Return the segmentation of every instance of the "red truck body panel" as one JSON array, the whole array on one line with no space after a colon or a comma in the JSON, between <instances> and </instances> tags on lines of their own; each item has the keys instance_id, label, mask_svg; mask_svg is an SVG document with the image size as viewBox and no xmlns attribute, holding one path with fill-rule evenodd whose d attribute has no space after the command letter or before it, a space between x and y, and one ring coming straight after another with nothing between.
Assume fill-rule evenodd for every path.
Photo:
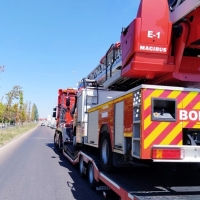
<instances>
[{"instance_id":1,"label":"red truck body panel","mask_svg":"<svg viewBox=\"0 0 200 200\"><path fill-rule=\"evenodd\" d=\"M58 92L58 102L56 119L57 121L57 128L62 123L67 127L72 126L73 122L73 119L70 113L70 112L73 107L75 102L75 98L77 91L77 90L67 88L69 89L59 89ZM68 100L70 103L70 105L68 106L66 105L67 103Z\"/></svg>"}]
</instances>

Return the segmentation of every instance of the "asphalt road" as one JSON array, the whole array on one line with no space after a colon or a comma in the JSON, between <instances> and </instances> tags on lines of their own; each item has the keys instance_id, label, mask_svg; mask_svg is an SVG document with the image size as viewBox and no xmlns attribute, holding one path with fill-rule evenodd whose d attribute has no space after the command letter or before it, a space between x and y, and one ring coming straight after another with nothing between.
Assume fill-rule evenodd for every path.
<instances>
[{"instance_id":1,"label":"asphalt road","mask_svg":"<svg viewBox=\"0 0 200 200\"><path fill-rule=\"evenodd\" d=\"M58 152L58 150L54 149L53 138L54 130L43 126L39 126L32 131L4 146L0 148L0 200L70 200L74 199L81 200L98 200L102 199L102 195L90 189L88 185L87 180L80 178L77 167L70 164L65 157Z\"/></svg>"}]
</instances>

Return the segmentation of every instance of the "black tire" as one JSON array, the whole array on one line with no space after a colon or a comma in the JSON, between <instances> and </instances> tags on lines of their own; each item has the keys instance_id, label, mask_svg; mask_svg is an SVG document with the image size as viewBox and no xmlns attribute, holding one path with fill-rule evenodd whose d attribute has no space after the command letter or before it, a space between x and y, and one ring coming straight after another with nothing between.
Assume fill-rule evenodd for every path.
<instances>
[{"instance_id":1,"label":"black tire","mask_svg":"<svg viewBox=\"0 0 200 200\"><path fill-rule=\"evenodd\" d=\"M79 171L81 178L85 178L85 172L84 169L85 171L85 166L84 161L82 156L80 154L79 161Z\"/></svg>"},{"instance_id":2,"label":"black tire","mask_svg":"<svg viewBox=\"0 0 200 200\"><path fill-rule=\"evenodd\" d=\"M58 144L56 142L56 132L54 135L54 147L58 148Z\"/></svg>"},{"instance_id":3,"label":"black tire","mask_svg":"<svg viewBox=\"0 0 200 200\"><path fill-rule=\"evenodd\" d=\"M177 0L168 0L168 3L170 7L174 6L177 2Z\"/></svg>"},{"instance_id":4,"label":"black tire","mask_svg":"<svg viewBox=\"0 0 200 200\"><path fill-rule=\"evenodd\" d=\"M58 148L61 153L63 149L62 138L61 134L59 134L58 144Z\"/></svg>"},{"instance_id":5,"label":"black tire","mask_svg":"<svg viewBox=\"0 0 200 200\"><path fill-rule=\"evenodd\" d=\"M101 139L100 148L100 160L102 168L105 172L109 172L111 171L113 167L112 158L112 152L110 139L109 135L110 134L104 133Z\"/></svg>"},{"instance_id":6,"label":"black tire","mask_svg":"<svg viewBox=\"0 0 200 200\"><path fill-rule=\"evenodd\" d=\"M92 163L90 161L88 164L88 177L89 185L91 189L95 189L97 184L97 183L94 177L94 167Z\"/></svg>"}]
</instances>

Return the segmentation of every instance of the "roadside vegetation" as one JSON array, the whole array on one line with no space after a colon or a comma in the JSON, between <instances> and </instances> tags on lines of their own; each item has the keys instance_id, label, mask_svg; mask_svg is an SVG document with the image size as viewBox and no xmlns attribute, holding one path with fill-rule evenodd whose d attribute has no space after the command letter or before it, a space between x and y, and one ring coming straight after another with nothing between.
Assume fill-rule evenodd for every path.
<instances>
[{"instance_id":1,"label":"roadside vegetation","mask_svg":"<svg viewBox=\"0 0 200 200\"><path fill-rule=\"evenodd\" d=\"M2 97L0 104L0 122L3 123L7 123L14 124L19 123L17 124L22 124L25 122L37 121L39 117L39 116L36 104L32 104L31 101L26 101L26 104L24 101L23 96L23 92L21 86L16 85L14 86L13 86L12 90L5 94L5 97Z\"/></svg>"},{"instance_id":2,"label":"roadside vegetation","mask_svg":"<svg viewBox=\"0 0 200 200\"><path fill-rule=\"evenodd\" d=\"M39 116L37 107L35 103L32 104L31 101L26 101L26 103L24 102L23 95L22 87L17 85L16 85L14 86L13 86L12 90L5 94L5 96L0 99L0 146L8 142L14 138L34 128L37 124L37 123Z\"/></svg>"},{"instance_id":3,"label":"roadside vegetation","mask_svg":"<svg viewBox=\"0 0 200 200\"><path fill-rule=\"evenodd\" d=\"M13 139L23 134L36 127L37 125L37 123L33 122L29 122L31 123L24 123L23 125L9 126L5 128L1 128L0 131L0 146L1 146L7 143Z\"/></svg>"}]
</instances>

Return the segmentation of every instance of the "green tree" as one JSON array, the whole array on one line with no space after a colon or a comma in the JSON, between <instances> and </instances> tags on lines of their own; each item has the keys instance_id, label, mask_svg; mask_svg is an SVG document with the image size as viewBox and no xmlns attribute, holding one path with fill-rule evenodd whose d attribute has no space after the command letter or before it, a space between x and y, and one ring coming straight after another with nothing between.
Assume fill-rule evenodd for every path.
<instances>
[{"instance_id":1,"label":"green tree","mask_svg":"<svg viewBox=\"0 0 200 200\"><path fill-rule=\"evenodd\" d=\"M33 104L32 109L31 116L31 120L33 121L37 120L36 121L39 119L39 115L38 110L36 104Z\"/></svg>"},{"instance_id":2,"label":"green tree","mask_svg":"<svg viewBox=\"0 0 200 200\"><path fill-rule=\"evenodd\" d=\"M1 102L0 103L0 120L2 123L4 116L5 108L6 108L4 104Z\"/></svg>"},{"instance_id":3,"label":"green tree","mask_svg":"<svg viewBox=\"0 0 200 200\"><path fill-rule=\"evenodd\" d=\"M16 122L19 120L19 112L18 103L15 103L12 107L12 119L15 123Z\"/></svg>"},{"instance_id":4,"label":"green tree","mask_svg":"<svg viewBox=\"0 0 200 200\"><path fill-rule=\"evenodd\" d=\"M21 88L22 90L21 86L15 85L12 90L8 92L5 96L6 96L6 106L4 114L3 120L6 119L9 121L12 120L12 106L13 100L18 99L20 96L21 91L22 93Z\"/></svg>"},{"instance_id":5,"label":"green tree","mask_svg":"<svg viewBox=\"0 0 200 200\"><path fill-rule=\"evenodd\" d=\"M23 92L21 90L19 93L19 109L22 110L23 106Z\"/></svg>"},{"instance_id":6,"label":"green tree","mask_svg":"<svg viewBox=\"0 0 200 200\"><path fill-rule=\"evenodd\" d=\"M38 121L39 117L39 113L36 105L35 116L35 120Z\"/></svg>"},{"instance_id":7,"label":"green tree","mask_svg":"<svg viewBox=\"0 0 200 200\"><path fill-rule=\"evenodd\" d=\"M23 93L21 90L19 93L19 120L22 124L25 120L24 107L23 97Z\"/></svg>"},{"instance_id":8,"label":"green tree","mask_svg":"<svg viewBox=\"0 0 200 200\"><path fill-rule=\"evenodd\" d=\"M31 119L31 101L30 101L28 102L27 103L27 111L26 116L27 114L27 120L30 121Z\"/></svg>"},{"instance_id":9,"label":"green tree","mask_svg":"<svg viewBox=\"0 0 200 200\"><path fill-rule=\"evenodd\" d=\"M33 104L31 114L31 120L34 121L35 119L35 104Z\"/></svg>"},{"instance_id":10,"label":"green tree","mask_svg":"<svg viewBox=\"0 0 200 200\"><path fill-rule=\"evenodd\" d=\"M24 123L26 120L26 112L24 107L21 111L20 116L20 118L23 125L23 121Z\"/></svg>"}]
</instances>

